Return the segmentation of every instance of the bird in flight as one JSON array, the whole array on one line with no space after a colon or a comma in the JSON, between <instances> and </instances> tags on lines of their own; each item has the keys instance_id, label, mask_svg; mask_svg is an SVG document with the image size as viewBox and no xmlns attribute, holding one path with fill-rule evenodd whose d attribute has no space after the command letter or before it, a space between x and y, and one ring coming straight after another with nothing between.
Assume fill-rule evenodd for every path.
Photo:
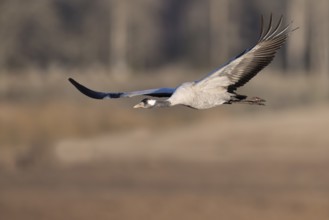
<instances>
[{"instance_id":1,"label":"bird in flight","mask_svg":"<svg viewBox=\"0 0 329 220\"><path fill-rule=\"evenodd\" d=\"M271 14L268 27L264 30L264 20L261 16L261 29L258 41L252 48L246 50L242 53L235 57L224 65L200 80L190 82L186 82L175 88L160 88L128 92L98 92L90 89L80 84L70 77L69 80L79 91L90 98L99 99L110 99L140 96L158 97L165 99L144 98L141 102L134 106L134 108L144 108L167 107L178 105L182 105L197 109L207 109L224 104L228 104L241 103L253 105L264 105L266 101L258 97L247 98L249 97L236 93L237 88L243 86L274 59L276 53L286 41L290 33L298 28L291 29L289 24L283 27L283 16L281 16L276 26L271 25L273 20Z\"/></svg>"}]
</instances>

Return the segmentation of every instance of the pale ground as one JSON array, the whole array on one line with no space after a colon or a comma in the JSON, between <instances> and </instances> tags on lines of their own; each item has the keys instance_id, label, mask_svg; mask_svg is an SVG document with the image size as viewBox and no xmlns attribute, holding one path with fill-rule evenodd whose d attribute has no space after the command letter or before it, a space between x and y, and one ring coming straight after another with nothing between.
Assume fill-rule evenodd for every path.
<instances>
[{"instance_id":1,"label":"pale ground","mask_svg":"<svg viewBox=\"0 0 329 220\"><path fill-rule=\"evenodd\" d=\"M87 99L72 89L65 79L56 78L32 79L35 90L26 89L28 79L19 81L13 80L15 90L10 90L10 82L5 83L8 90L0 93L4 98L0 98L0 219L10 220L95 219L127 220L197 219L254 220L272 219L289 220L329 219L329 114L328 95L322 91L311 80L304 78L265 79L260 77L245 92L252 95L256 94L268 100L268 106L259 108L254 106L225 106L205 111L197 111L181 107L147 111L137 111L130 108L140 99L100 102ZM133 89L141 86L175 85L181 79L162 74L163 78L154 85L153 79L136 79L136 85L124 89ZM97 79L89 76L78 77L80 81L89 83L92 88L104 89L107 84L116 89L125 84L102 80L99 87Z\"/></svg>"},{"instance_id":2,"label":"pale ground","mask_svg":"<svg viewBox=\"0 0 329 220\"><path fill-rule=\"evenodd\" d=\"M290 220L329 219L329 134L329 107L324 105L307 108L283 111L259 113L258 111L232 117L208 118L169 129L153 130L149 127L128 129L122 132L115 132L91 138L70 139L59 141L54 148L54 155L61 163L60 168L46 168L1 175L0 186L0 219L142 219L285 219Z\"/></svg>"},{"instance_id":3,"label":"pale ground","mask_svg":"<svg viewBox=\"0 0 329 220\"><path fill-rule=\"evenodd\" d=\"M124 161L129 160L147 160L151 161L172 160L196 162L221 162L247 160L285 160L289 161L324 160L329 159L327 153L329 146L329 135L325 135L329 130L329 106L318 106L316 107L307 107L303 109L288 110L283 112L256 112L241 116L217 117L207 118L201 121L168 129L136 128L124 132L105 134L100 137L85 139L81 138L62 141L56 144L55 155L64 163L81 163L100 159Z\"/></svg>"}]
</instances>

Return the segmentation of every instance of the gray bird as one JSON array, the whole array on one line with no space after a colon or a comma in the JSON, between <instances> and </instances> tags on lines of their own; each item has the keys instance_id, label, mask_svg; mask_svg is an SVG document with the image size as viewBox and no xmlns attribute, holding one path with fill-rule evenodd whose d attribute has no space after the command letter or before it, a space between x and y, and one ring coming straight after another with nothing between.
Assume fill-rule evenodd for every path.
<instances>
[{"instance_id":1,"label":"gray bird","mask_svg":"<svg viewBox=\"0 0 329 220\"><path fill-rule=\"evenodd\" d=\"M248 99L247 96L238 94L235 92L237 88L244 85L260 71L272 61L276 53L286 41L290 33L296 29L290 30L290 23L282 28L283 19L282 15L275 27L272 26L272 14L270 17L268 28L264 31L263 17L261 17L261 30L259 39L256 45L237 56L221 67L200 80L190 82L186 82L175 88L159 88L139 91L114 93L112 92L100 92L94 91L80 84L71 78L69 80L78 90L87 96L97 99L108 99L140 96L163 97L167 99L160 99L145 98L138 104L133 107L135 108L169 107L177 105L182 105L197 109L207 109L224 104L242 103L254 105L264 105L265 100L255 97Z\"/></svg>"}]
</instances>

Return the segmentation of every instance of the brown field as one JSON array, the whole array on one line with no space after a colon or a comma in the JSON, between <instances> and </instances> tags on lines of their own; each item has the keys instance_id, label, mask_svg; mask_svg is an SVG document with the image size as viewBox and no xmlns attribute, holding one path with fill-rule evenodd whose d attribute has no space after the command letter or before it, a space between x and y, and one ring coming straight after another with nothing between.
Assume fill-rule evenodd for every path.
<instances>
[{"instance_id":1,"label":"brown field","mask_svg":"<svg viewBox=\"0 0 329 220\"><path fill-rule=\"evenodd\" d=\"M255 219L285 219L290 220L329 219L329 107L326 93L315 89L317 84L310 79L296 77L287 79L259 77L244 92L268 99L267 107L241 106L227 106L205 111L197 111L181 107L147 111L137 111L129 108L140 99L100 102L87 99L76 92L59 76L40 78L33 75L23 79L7 78L1 81L7 87L1 91L0 112L0 219L16 220L55 219L172 219ZM108 84L111 88L130 89L179 83L181 78L172 76L177 72L154 81L147 77L136 79L136 85L125 88L125 83L106 80L97 81L97 76L86 75L75 77L82 82L87 82L93 88L106 89Z\"/></svg>"}]
</instances>

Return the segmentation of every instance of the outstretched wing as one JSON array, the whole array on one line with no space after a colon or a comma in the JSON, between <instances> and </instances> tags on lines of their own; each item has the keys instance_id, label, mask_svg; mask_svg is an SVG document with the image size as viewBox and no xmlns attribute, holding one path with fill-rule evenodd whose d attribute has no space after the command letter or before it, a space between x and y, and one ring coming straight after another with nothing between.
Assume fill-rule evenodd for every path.
<instances>
[{"instance_id":1,"label":"outstretched wing","mask_svg":"<svg viewBox=\"0 0 329 220\"><path fill-rule=\"evenodd\" d=\"M276 53L286 41L290 33L296 29L290 31L290 24L286 26L282 27L283 18L282 15L277 25L273 29L272 22L272 14L270 17L269 25L266 31L264 31L263 24L263 17L261 17L261 31L259 39L256 45L252 48L243 52L227 64L196 83L201 86L205 87L209 86L213 88L219 87L228 87L229 90L233 91L237 88L244 85L246 83L271 62L275 56Z\"/></svg>"},{"instance_id":2,"label":"outstretched wing","mask_svg":"<svg viewBox=\"0 0 329 220\"><path fill-rule=\"evenodd\" d=\"M163 97L170 97L176 89L172 88L161 88L145 90L140 91L126 92L100 92L92 90L82 85L71 78L69 78L69 81L82 93L87 96L91 98L98 99L107 99L122 98L127 97L142 96Z\"/></svg>"}]
</instances>

